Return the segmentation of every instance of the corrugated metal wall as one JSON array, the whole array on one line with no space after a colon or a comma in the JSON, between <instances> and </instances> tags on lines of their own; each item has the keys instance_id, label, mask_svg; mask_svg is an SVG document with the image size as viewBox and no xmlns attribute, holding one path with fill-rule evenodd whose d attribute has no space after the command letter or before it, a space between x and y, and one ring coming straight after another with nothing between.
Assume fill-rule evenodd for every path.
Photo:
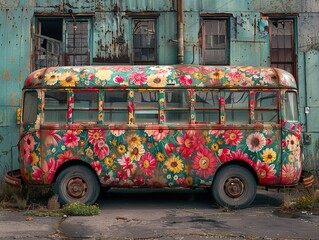
<instances>
[{"instance_id":1,"label":"corrugated metal wall","mask_svg":"<svg viewBox=\"0 0 319 240\"><path fill-rule=\"evenodd\" d=\"M90 49L91 53L91 64L105 64L105 62L122 63L130 63L132 55L132 35L130 14L143 12L156 13L158 17L157 26L158 64L177 64L177 45L175 41L177 37L177 0L88 0L84 1L72 0L14 0L10 1L0 0L0 128L0 172L7 169L10 165L9 159L11 146L15 145L18 141L18 133L15 121L15 111L19 104L22 85L24 79L31 70L31 34L35 28L35 13L39 16L68 16L70 9L73 14L92 15L92 32ZM269 35L259 27L262 14L276 13L281 14L287 13L298 14L297 21L298 47L297 51L298 65L298 78L299 82L302 119L305 131L311 134L312 140L310 145L306 145L307 155L314 167L314 162L319 162L318 144L319 130L318 116L319 112L319 101L316 89L319 73L318 67L319 59L319 26L319 0L238 0L234 1L216 0L184 0L184 62L197 64L201 62L202 55L200 29L201 14L214 14L219 13L231 15L230 48L230 65L269 65ZM304 107L310 107L310 114L304 114Z\"/></svg>"}]
</instances>

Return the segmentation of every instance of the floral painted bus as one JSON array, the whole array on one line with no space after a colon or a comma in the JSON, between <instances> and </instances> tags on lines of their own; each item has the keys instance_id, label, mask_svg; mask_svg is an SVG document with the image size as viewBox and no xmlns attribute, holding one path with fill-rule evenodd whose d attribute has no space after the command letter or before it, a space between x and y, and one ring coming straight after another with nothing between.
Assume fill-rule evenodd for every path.
<instances>
[{"instance_id":1,"label":"floral painted bus","mask_svg":"<svg viewBox=\"0 0 319 240\"><path fill-rule=\"evenodd\" d=\"M301 126L298 113L298 96L296 83L291 74L280 69L264 67L227 67L184 65L172 66L106 66L50 67L32 72L25 81L22 100L19 151L20 170L13 171L6 174L5 178L8 183L18 184L19 180L28 185L47 185L54 184L54 189L62 204L78 201L92 203L96 201L102 187L178 187L193 188L200 187L210 189L213 197L219 205L234 208L243 208L249 206L255 198L257 185L268 186L296 185L301 175Z\"/></svg>"}]
</instances>

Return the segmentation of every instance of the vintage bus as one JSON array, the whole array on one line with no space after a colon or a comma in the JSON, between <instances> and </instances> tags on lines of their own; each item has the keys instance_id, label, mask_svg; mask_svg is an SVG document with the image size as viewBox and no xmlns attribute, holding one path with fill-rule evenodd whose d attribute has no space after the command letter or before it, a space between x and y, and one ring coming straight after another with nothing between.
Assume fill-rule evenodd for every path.
<instances>
[{"instance_id":1,"label":"vintage bus","mask_svg":"<svg viewBox=\"0 0 319 240\"><path fill-rule=\"evenodd\" d=\"M243 208L249 206L255 198L257 185L268 186L296 185L300 177L302 164L301 153L301 126L298 113L298 95L296 82L291 74L276 68L248 66L244 67L224 66L172 65L174 66L111 66L51 67L34 71L26 78L22 94L22 99L19 150L20 169L7 173L5 177L6 182L13 184L52 185L62 204L78 201L91 204L96 201L102 188L123 187L165 187L206 188L210 190L214 199L219 205L231 208Z\"/></svg>"}]
</instances>

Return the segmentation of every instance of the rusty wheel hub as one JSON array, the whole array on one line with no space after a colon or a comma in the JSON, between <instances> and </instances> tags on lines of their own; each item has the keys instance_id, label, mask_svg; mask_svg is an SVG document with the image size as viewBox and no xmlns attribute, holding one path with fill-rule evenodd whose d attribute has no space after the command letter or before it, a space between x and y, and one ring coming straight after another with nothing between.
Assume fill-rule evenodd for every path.
<instances>
[{"instance_id":1,"label":"rusty wheel hub","mask_svg":"<svg viewBox=\"0 0 319 240\"><path fill-rule=\"evenodd\" d=\"M87 190L87 184L82 180L84 179L78 178L74 178L70 180L67 185L67 190L68 194L74 198L80 198L84 196Z\"/></svg>"},{"instance_id":2,"label":"rusty wheel hub","mask_svg":"<svg viewBox=\"0 0 319 240\"><path fill-rule=\"evenodd\" d=\"M239 178L229 178L225 183L224 187L226 195L232 198L237 198L241 196L244 192L245 185L244 184Z\"/></svg>"}]
</instances>

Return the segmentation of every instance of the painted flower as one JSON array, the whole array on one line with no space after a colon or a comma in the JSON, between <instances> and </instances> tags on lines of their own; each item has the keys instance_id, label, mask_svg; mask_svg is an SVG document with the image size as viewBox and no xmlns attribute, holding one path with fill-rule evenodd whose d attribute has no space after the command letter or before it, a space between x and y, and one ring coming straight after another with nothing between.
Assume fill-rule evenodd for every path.
<instances>
[{"instance_id":1,"label":"painted flower","mask_svg":"<svg viewBox=\"0 0 319 240\"><path fill-rule=\"evenodd\" d=\"M95 144L99 141L101 141L99 140L105 141L104 134L105 136L105 130L101 129L92 129L94 130L89 130L88 133L88 141L94 145Z\"/></svg>"},{"instance_id":2,"label":"painted flower","mask_svg":"<svg viewBox=\"0 0 319 240\"><path fill-rule=\"evenodd\" d=\"M124 81L124 77L120 75L118 75L114 77L114 82L119 83L123 83Z\"/></svg>"},{"instance_id":3,"label":"painted flower","mask_svg":"<svg viewBox=\"0 0 319 240\"><path fill-rule=\"evenodd\" d=\"M169 155L169 154L173 153L176 147L174 144L170 143L166 143L164 147L165 148L165 152Z\"/></svg>"},{"instance_id":4,"label":"painted flower","mask_svg":"<svg viewBox=\"0 0 319 240\"><path fill-rule=\"evenodd\" d=\"M112 134L117 137L123 135L125 132L125 130L121 129L115 129L115 126L111 124L109 127L111 131Z\"/></svg>"},{"instance_id":5,"label":"painted flower","mask_svg":"<svg viewBox=\"0 0 319 240\"><path fill-rule=\"evenodd\" d=\"M131 177L133 173L136 169L136 165L131 160L129 155L127 154L125 155L123 155L121 159L118 159L118 163L120 164L122 168L126 173L127 176L130 177Z\"/></svg>"},{"instance_id":6,"label":"painted flower","mask_svg":"<svg viewBox=\"0 0 319 240\"><path fill-rule=\"evenodd\" d=\"M57 133L60 131L54 130L49 130L45 132L45 138L44 142L46 146L50 146L52 145L56 147L57 145L58 147L58 141L59 143L62 139L62 137Z\"/></svg>"},{"instance_id":7,"label":"painted flower","mask_svg":"<svg viewBox=\"0 0 319 240\"><path fill-rule=\"evenodd\" d=\"M37 182L41 182L42 183L47 184L51 183L54 177L54 175L56 171L56 163L54 159L55 158L49 158L49 160L47 161L41 161L40 163L40 167L36 166L33 166L32 169L33 170L32 175L32 179Z\"/></svg>"},{"instance_id":8,"label":"painted flower","mask_svg":"<svg viewBox=\"0 0 319 240\"><path fill-rule=\"evenodd\" d=\"M66 87L74 87L79 80L79 78L75 72L67 71L69 72L65 72L63 73L59 76L60 84L61 86Z\"/></svg>"},{"instance_id":9,"label":"painted flower","mask_svg":"<svg viewBox=\"0 0 319 240\"><path fill-rule=\"evenodd\" d=\"M141 144L141 139L139 135L135 134L132 134L126 137L128 138L126 139L129 145L134 146L142 145Z\"/></svg>"},{"instance_id":10,"label":"painted flower","mask_svg":"<svg viewBox=\"0 0 319 240\"><path fill-rule=\"evenodd\" d=\"M145 131L149 136L153 136L154 140L159 141L166 137L167 133L168 135L169 130L167 126L161 126L157 129L153 129L145 130Z\"/></svg>"},{"instance_id":11,"label":"painted flower","mask_svg":"<svg viewBox=\"0 0 319 240\"><path fill-rule=\"evenodd\" d=\"M57 167L61 166L63 163L69 160L81 159L80 158L79 156L74 156L71 150L66 150L68 151L64 151L63 154L58 154L57 157Z\"/></svg>"},{"instance_id":12,"label":"painted flower","mask_svg":"<svg viewBox=\"0 0 319 240\"><path fill-rule=\"evenodd\" d=\"M184 167L184 164L183 164L181 159L180 158L173 155L174 156L172 156L166 160L165 165L168 170L174 172L174 173L178 173L181 172Z\"/></svg>"},{"instance_id":13,"label":"painted flower","mask_svg":"<svg viewBox=\"0 0 319 240\"><path fill-rule=\"evenodd\" d=\"M45 81L47 85L54 85L59 79L59 73L56 71L52 71L50 72L45 74Z\"/></svg>"},{"instance_id":14,"label":"painted flower","mask_svg":"<svg viewBox=\"0 0 319 240\"><path fill-rule=\"evenodd\" d=\"M227 130L224 135L226 145L227 144L229 144L233 146L237 146L239 144L243 137L243 133L239 130Z\"/></svg>"},{"instance_id":15,"label":"painted flower","mask_svg":"<svg viewBox=\"0 0 319 240\"><path fill-rule=\"evenodd\" d=\"M154 158L152 154L147 152L147 153L144 154L141 159L138 163L138 164L140 168L144 173L147 176L152 176L153 171L157 164L157 162Z\"/></svg>"},{"instance_id":16,"label":"painted flower","mask_svg":"<svg viewBox=\"0 0 319 240\"><path fill-rule=\"evenodd\" d=\"M23 148L27 149L29 152L33 151L36 144L37 144L34 139L34 138L31 134L27 134L27 135L23 137L24 143Z\"/></svg>"},{"instance_id":17,"label":"painted flower","mask_svg":"<svg viewBox=\"0 0 319 240\"><path fill-rule=\"evenodd\" d=\"M258 177L261 184L266 184L275 183L276 179L275 173L276 175L276 170L274 169L275 165L273 164L269 165L265 162L258 160L256 164L256 172Z\"/></svg>"},{"instance_id":18,"label":"painted flower","mask_svg":"<svg viewBox=\"0 0 319 240\"><path fill-rule=\"evenodd\" d=\"M226 148L222 148L218 150L218 156L221 161L224 162L228 161L230 157L230 149Z\"/></svg>"},{"instance_id":19,"label":"painted flower","mask_svg":"<svg viewBox=\"0 0 319 240\"><path fill-rule=\"evenodd\" d=\"M129 145L128 148L128 152L131 159L132 160L134 160L139 161L141 157L145 152L144 146L141 144L139 145Z\"/></svg>"},{"instance_id":20,"label":"painted flower","mask_svg":"<svg viewBox=\"0 0 319 240\"><path fill-rule=\"evenodd\" d=\"M124 145L123 144L119 144L121 145L117 146L117 150L120 155L124 154L126 151L126 149Z\"/></svg>"},{"instance_id":21,"label":"painted flower","mask_svg":"<svg viewBox=\"0 0 319 240\"><path fill-rule=\"evenodd\" d=\"M294 182L295 181L296 173L297 173L296 170L292 164L284 164L282 167L282 178L281 183L284 184L290 184Z\"/></svg>"},{"instance_id":22,"label":"painted flower","mask_svg":"<svg viewBox=\"0 0 319 240\"><path fill-rule=\"evenodd\" d=\"M63 138L62 138L64 142L67 147L74 148L76 146L78 146L78 143L80 139L81 138L77 136L77 131L73 130L68 130L63 136Z\"/></svg>"},{"instance_id":23,"label":"painted flower","mask_svg":"<svg viewBox=\"0 0 319 240\"><path fill-rule=\"evenodd\" d=\"M102 170L102 166L100 162L98 161L93 161L91 164L91 165L99 177L100 173L101 175Z\"/></svg>"},{"instance_id":24,"label":"painted flower","mask_svg":"<svg viewBox=\"0 0 319 240\"><path fill-rule=\"evenodd\" d=\"M112 71L108 70L98 70L96 74L94 75L101 80L105 81L106 79L106 81L111 79Z\"/></svg>"},{"instance_id":25,"label":"painted flower","mask_svg":"<svg viewBox=\"0 0 319 240\"><path fill-rule=\"evenodd\" d=\"M165 87L167 83L166 78L166 76L160 75L153 74L149 75L147 79L147 83L149 87Z\"/></svg>"},{"instance_id":26,"label":"painted flower","mask_svg":"<svg viewBox=\"0 0 319 240\"><path fill-rule=\"evenodd\" d=\"M179 79L179 83L180 82L182 86L188 86L192 84L192 78L188 75L183 75L185 76L181 76Z\"/></svg>"},{"instance_id":27,"label":"painted flower","mask_svg":"<svg viewBox=\"0 0 319 240\"><path fill-rule=\"evenodd\" d=\"M259 152L266 144L266 140L263 134L259 133L260 132L256 132L249 135L246 140L246 143L248 147L249 151L254 152Z\"/></svg>"},{"instance_id":28,"label":"painted flower","mask_svg":"<svg viewBox=\"0 0 319 240\"><path fill-rule=\"evenodd\" d=\"M189 157L194 151L195 150L200 150L204 148L206 142L204 137L200 132L191 130L186 132L184 136L185 137L179 136L177 136L176 140L178 141L177 142L180 146L175 149L179 152L181 152L182 156L185 158Z\"/></svg>"},{"instance_id":29,"label":"painted flower","mask_svg":"<svg viewBox=\"0 0 319 240\"><path fill-rule=\"evenodd\" d=\"M96 142L94 146L94 152L96 156L100 159L104 159L109 153L109 148L107 144L106 144L104 140L100 140Z\"/></svg>"},{"instance_id":30,"label":"painted flower","mask_svg":"<svg viewBox=\"0 0 319 240\"><path fill-rule=\"evenodd\" d=\"M156 160L160 162L163 162L165 159L165 157L163 153L159 152L156 154Z\"/></svg>"},{"instance_id":31,"label":"painted flower","mask_svg":"<svg viewBox=\"0 0 319 240\"><path fill-rule=\"evenodd\" d=\"M147 75L143 72L133 72L129 75L128 80L129 82L134 84L137 85L141 85L145 83L147 79Z\"/></svg>"},{"instance_id":32,"label":"painted flower","mask_svg":"<svg viewBox=\"0 0 319 240\"><path fill-rule=\"evenodd\" d=\"M196 171L196 175L200 177L208 178L210 177L215 173L217 165L217 161L215 157L213 152L212 152L207 149L203 149L202 151L198 151L197 153L192 160L193 166L193 167Z\"/></svg>"},{"instance_id":33,"label":"painted flower","mask_svg":"<svg viewBox=\"0 0 319 240\"><path fill-rule=\"evenodd\" d=\"M276 152L273 151L273 149L267 148L263 151L262 156L262 157L265 163L266 162L268 164L269 164L273 163L276 159Z\"/></svg>"},{"instance_id":34,"label":"painted flower","mask_svg":"<svg viewBox=\"0 0 319 240\"><path fill-rule=\"evenodd\" d=\"M292 135L288 135L286 138L286 140L287 146L290 151L294 151L296 147L300 145L299 144L297 137L296 139L296 136Z\"/></svg>"}]
</instances>

